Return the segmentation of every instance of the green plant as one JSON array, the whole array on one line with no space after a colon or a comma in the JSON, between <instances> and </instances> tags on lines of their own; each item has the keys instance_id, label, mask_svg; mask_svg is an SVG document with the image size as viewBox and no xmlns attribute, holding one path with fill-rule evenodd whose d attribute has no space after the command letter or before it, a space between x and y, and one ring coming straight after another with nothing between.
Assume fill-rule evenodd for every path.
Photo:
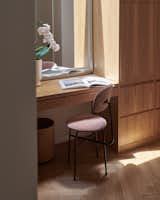
<instances>
[{"instance_id":1,"label":"green plant","mask_svg":"<svg viewBox=\"0 0 160 200\"><path fill-rule=\"evenodd\" d=\"M51 50L54 50L52 51L57 52L60 48L59 44L57 44L52 33L50 31L50 25L46 24L41 25L43 26L38 27L37 31L39 35L39 36L43 36L43 42L42 40L43 45L40 46L35 49L35 58L36 60L40 59L45 55Z\"/></svg>"}]
</instances>

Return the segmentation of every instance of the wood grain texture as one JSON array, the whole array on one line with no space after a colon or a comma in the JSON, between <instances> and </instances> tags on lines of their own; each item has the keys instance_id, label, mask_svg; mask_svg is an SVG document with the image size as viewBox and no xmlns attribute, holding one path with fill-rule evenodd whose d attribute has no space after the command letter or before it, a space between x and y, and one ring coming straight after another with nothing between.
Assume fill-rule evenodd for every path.
<instances>
[{"instance_id":1,"label":"wood grain texture","mask_svg":"<svg viewBox=\"0 0 160 200\"><path fill-rule=\"evenodd\" d=\"M153 80L154 76L154 54L153 56L154 48L154 4L146 2L146 3L135 2L128 3L122 2L120 5L120 83L122 84L139 82L144 81Z\"/></svg>"},{"instance_id":2,"label":"wood grain texture","mask_svg":"<svg viewBox=\"0 0 160 200\"><path fill-rule=\"evenodd\" d=\"M120 7L120 61L119 65L120 69L119 110L119 129L118 133L119 149L120 151L124 149L131 148L149 141L151 141L157 137L160 129L160 125L158 122L159 112L154 109L160 106L159 102L160 100L159 93L159 82L156 82L156 79L159 79L159 74L160 70L159 66L160 62L159 55L159 23L160 1L155 0L121 0Z\"/></svg>"},{"instance_id":3,"label":"wood grain texture","mask_svg":"<svg viewBox=\"0 0 160 200\"><path fill-rule=\"evenodd\" d=\"M160 1L156 1L156 3L154 5L154 59L155 73L155 77L156 79L160 79L160 52L159 54L160 50L160 38L159 40L160 34L160 13L159 15L160 11Z\"/></svg>"},{"instance_id":4,"label":"wood grain texture","mask_svg":"<svg viewBox=\"0 0 160 200\"><path fill-rule=\"evenodd\" d=\"M133 148L133 146L135 147L141 143L145 142L145 140L149 140L156 136L154 128L154 119L155 114L154 111L149 111L151 112L145 112L140 114L136 114L128 117L120 118L119 121L119 128L118 143L119 151L124 150L122 149L126 149L130 146L127 144L135 144L131 147Z\"/></svg>"},{"instance_id":5,"label":"wood grain texture","mask_svg":"<svg viewBox=\"0 0 160 200\"><path fill-rule=\"evenodd\" d=\"M87 22L88 24L87 17L87 0L83 0L79 1L80 0L74 0L74 66L77 67L81 67L88 66L88 50L87 52L88 45L87 47L88 42L87 42L89 38L87 32L88 32L87 27L88 27Z\"/></svg>"},{"instance_id":6,"label":"wood grain texture","mask_svg":"<svg viewBox=\"0 0 160 200\"><path fill-rule=\"evenodd\" d=\"M119 111L120 116L124 116L129 115L135 113L141 112L153 109L154 108L155 92L154 87L154 83L152 82L148 83L142 84L137 84L133 86L120 87L119 102Z\"/></svg>"},{"instance_id":7,"label":"wood grain texture","mask_svg":"<svg viewBox=\"0 0 160 200\"><path fill-rule=\"evenodd\" d=\"M160 137L160 109L156 109L158 110L155 110L154 121L155 119L155 135L159 137Z\"/></svg>"},{"instance_id":8,"label":"wood grain texture","mask_svg":"<svg viewBox=\"0 0 160 200\"><path fill-rule=\"evenodd\" d=\"M41 84L41 86L36 88L37 90L36 94L37 100L37 107L38 111L47 110L57 107L61 106L74 105L89 102L91 102L93 98L97 93L103 86L87 88L72 89L62 90L58 81L59 80L51 80L47 81L43 81ZM113 96L117 96L118 94L117 87L116 84L113 90Z\"/></svg>"},{"instance_id":9,"label":"wood grain texture","mask_svg":"<svg viewBox=\"0 0 160 200\"><path fill-rule=\"evenodd\" d=\"M94 40L93 44L94 48L94 72L95 74L110 78L110 79L114 80L115 83L118 83L119 79L119 1L115 0L109 1L111 0L93 0L93 36Z\"/></svg>"},{"instance_id":10,"label":"wood grain texture","mask_svg":"<svg viewBox=\"0 0 160 200\"><path fill-rule=\"evenodd\" d=\"M109 153L108 172L108 176L104 177L103 153L104 152L100 151L100 157L97 161L96 157L94 145L90 145L87 143L81 143L79 146L79 157L78 168L79 180L75 182L73 180L73 173L72 164L67 166L66 159L66 146L56 146L56 155L55 159L51 162L45 165L41 165L39 168L38 197L38 200L85 200L160 200L160 187L159 189L160 179L159 167L160 159L160 143L158 142L148 146L142 148L138 148L135 150L126 152L117 156L111 152Z\"/></svg>"},{"instance_id":11,"label":"wood grain texture","mask_svg":"<svg viewBox=\"0 0 160 200\"><path fill-rule=\"evenodd\" d=\"M156 108L160 108L160 81L157 81L155 85L156 89Z\"/></svg>"},{"instance_id":12,"label":"wood grain texture","mask_svg":"<svg viewBox=\"0 0 160 200\"><path fill-rule=\"evenodd\" d=\"M147 2L147 4L151 3L149 4L157 3L160 1L158 0L120 0L122 4L123 3L127 3L132 4L132 3L135 4L146 4Z\"/></svg>"}]
</instances>

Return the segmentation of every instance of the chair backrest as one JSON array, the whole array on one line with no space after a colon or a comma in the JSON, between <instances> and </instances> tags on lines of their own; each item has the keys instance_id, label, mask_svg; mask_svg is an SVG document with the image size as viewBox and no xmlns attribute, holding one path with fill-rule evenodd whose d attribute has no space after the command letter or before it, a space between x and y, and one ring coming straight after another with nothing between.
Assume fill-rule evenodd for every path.
<instances>
[{"instance_id":1,"label":"chair backrest","mask_svg":"<svg viewBox=\"0 0 160 200\"><path fill-rule=\"evenodd\" d=\"M107 109L109 103L112 95L112 91L113 85L109 85L111 86L108 86L99 91L93 100L92 103L92 113L97 114L102 112L106 109Z\"/></svg>"}]
</instances>

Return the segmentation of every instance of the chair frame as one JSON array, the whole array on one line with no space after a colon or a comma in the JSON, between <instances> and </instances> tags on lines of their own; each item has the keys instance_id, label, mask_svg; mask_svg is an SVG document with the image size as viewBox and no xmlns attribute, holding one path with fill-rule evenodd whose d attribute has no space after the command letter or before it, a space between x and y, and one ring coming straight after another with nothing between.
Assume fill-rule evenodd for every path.
<instances>
[{"instance_id":1,"label":"chair frame","mask_svg":"<svg viewBox=\"0 0 160 200\"><path fill-rule=\"evenodd\" d=\"M74 139L74 181L76 180L77 170L77 147L78 139L85 140L89 142L91 142L96 143L96 155L98 159L98 154L99 154L98 150L98 146L97 145L99 144L103 145L104 162L105 168L105 175L107 175L107 149L108 145L113 145L115 141L114 137L113 126L112 113L111 108L111 104L110 102L106 102L108 103L108 106L106 110L106 112L108 108L110 121L111 133L111 139L110 141L106 141L105 133L104 131L105 129L100 130L92 133L96 134L95 135L95 139L91 139L87 137L83 137L78 135L80 132L81 131L76 131L69 128L69 133L68 150L68 161L70 164L70 160L71 142L71 137L75 138ZM98 133L101 131L103 131L103 141L98 140ZM75 134L72 133L72 131L75 131Z\"/></svg>"}]
</instances>

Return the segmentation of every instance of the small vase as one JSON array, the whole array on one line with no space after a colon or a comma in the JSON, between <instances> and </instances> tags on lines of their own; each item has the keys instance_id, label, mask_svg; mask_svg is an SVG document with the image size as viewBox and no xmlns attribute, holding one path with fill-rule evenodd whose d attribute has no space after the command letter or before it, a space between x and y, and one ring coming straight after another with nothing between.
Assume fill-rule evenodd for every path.
<instances>
[{"instance_id":1,"label":"small vase","mask_svg":"<svg viewBox=\"0 0 160 200\"><path fill-rule=\"evenodd\" d=\"M42 73L42 59L38 59L40 60L36 60L36 86L40 86L41 85Z\"/></svg>"}]
</instances>

